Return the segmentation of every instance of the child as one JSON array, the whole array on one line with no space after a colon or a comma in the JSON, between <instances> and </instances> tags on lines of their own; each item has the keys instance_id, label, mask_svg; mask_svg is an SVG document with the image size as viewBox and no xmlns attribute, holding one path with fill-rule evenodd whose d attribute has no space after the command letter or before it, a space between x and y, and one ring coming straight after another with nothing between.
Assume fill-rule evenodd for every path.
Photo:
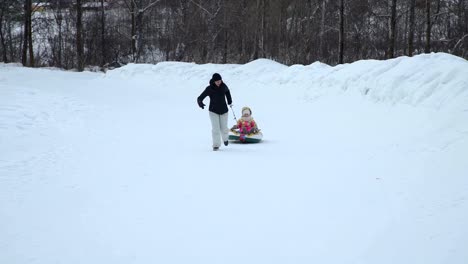
<instances>
[{"instance_id":1,"label":"child","mask_svg":"<svg viewBox=\"0 0 468 264\"><path fill-rule=\"evenodd\" d=\"M251 109L248 107L243 107L242 110L242 116L238 121L236 125L235 125L230 129L235 129L237 128L241 134L254 134L258 132L258 128L256 123L251 115L252 113Z\"/></svg>"}]
</instances>

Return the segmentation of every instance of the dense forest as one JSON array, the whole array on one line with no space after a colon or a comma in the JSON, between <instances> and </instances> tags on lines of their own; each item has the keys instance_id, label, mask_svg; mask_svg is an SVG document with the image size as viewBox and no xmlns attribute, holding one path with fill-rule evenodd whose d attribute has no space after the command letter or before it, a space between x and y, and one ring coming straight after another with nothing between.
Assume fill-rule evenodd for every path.
<instances>
[{"instance_id":1,"label":"dense forest","mask_svg":"<svg viewBox=\"0 0 468 264\"><path fill-rule=\"evenodd\" d=\"M114 67L131 62L140 63L156 63L162 61L181 61L201 63L244 63L260 58L268 58L284 64L308 64L319 61L332 65L351 62L362 59L385 59L404 55L411 56L422 53L446 52L468 59L468 0L236 0L45 0L38 2L30 0L0 0L0 62L19 62L29 67L51 66L82 71L85 67Z\"/></svg>"}]
</instances>

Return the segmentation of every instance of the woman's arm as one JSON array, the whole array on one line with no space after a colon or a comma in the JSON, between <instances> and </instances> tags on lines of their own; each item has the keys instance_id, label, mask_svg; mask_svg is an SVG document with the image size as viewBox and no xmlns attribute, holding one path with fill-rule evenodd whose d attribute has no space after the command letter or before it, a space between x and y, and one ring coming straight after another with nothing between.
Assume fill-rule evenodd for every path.
<instances>
[{"instance_id":1,"label":"woman's arm","mask_svg":"<svg viewBox=\"0 0 468 264\"><path fill-rule=\"evenodd\" d=\"M231 105L232 103L232 99L229 88L226 86L225 87L225 97L226 95L228 105Z\"/></svg>"},{"instance_id":2,"label":"woman's arm","mask_svg":"<svg viewBox=\"0 0 468 264\"><path fill-rule=\"evenodd\" d=\"M208 88L206 88L200 95L197 99L197 102L200 108L204 109L205 103L204 105L203 100L207 97L209 92L208 93Z\"/></svg>"}]
</instances>

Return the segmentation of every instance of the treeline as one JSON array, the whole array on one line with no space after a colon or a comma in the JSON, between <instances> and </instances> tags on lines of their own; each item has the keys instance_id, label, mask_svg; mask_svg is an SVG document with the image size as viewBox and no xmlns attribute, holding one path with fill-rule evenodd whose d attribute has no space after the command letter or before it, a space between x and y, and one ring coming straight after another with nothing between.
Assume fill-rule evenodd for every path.
<instances>
[{"instance_id":1,"label":"treeline","mask_svg":"<svg viewBox=\"0 0 468 264\"><path fill-rule=\"evenodd\" d=\"M216 0L44 0L40 2L29 0L0 0L0 59L4 62L20 62L26 66L54 66L68 69L75 68L79 70L91 66L112 67L131 62L155 63L161 61L185 61L201 63L245 63L258 58L268 58L284 64L309 64L317 60L332 65L364 59L379 59L433 52L447 52L464 58L468 58L468 0Z\"/></svg>"}]
</instances>

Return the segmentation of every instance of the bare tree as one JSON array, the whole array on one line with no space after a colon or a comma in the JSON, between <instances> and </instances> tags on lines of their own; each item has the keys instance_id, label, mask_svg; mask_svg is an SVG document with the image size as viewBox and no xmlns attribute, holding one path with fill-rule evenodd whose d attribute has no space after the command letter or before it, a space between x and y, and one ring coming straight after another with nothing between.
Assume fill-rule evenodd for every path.
<instances>
[{"instance_id":1,"label":"bare tree","mask_svg":"<svg viewBox=\"0 0 468 264\"><path fill-rule=\"evenodd\" d=\"M30 12L31 5L31 1L29 0L25 0L24 7L24 18L23 41L22 58L22 62L23 66L27 66L27 58L28 42L29 38L28 37L28 30L29 24L28 22L31 18L31 10Z\"/></svg>"},{"instance_id":2,"label":"bare tree","mask_svg":"<svg viewBox=\"0 0 468 264\"><path fill-rule=\"evenodd\" d=\"M53 56L52 54L54 66L61 67L59 68L63 67L62 61L63 49L63 34L64 14L63 5L62 1L58 0L52 8L54 18L54 22L56 25L57 32L57 36L56 40L53 36L50 37L52 44L51 43L52 50Z\"/></svg>"},{"instance_id":3,"label":"bare tree","mask_svg":"<svg viewBox=\"0 0 468 264\"><path fill-rule=\"evenodd\" d=\"M195 0L190 0L193 4L201 10L207 17L206 21L207 25L207 39L206 44L207 48L203 48L204 52L203 56L205 60L209 60L211 58L215 55L215 45L218 38L222 29L218 29L218 27L216 27L218 15L222 9L222 5L221 0L216 0L215 4L208 7L194 1Z\"/></svg>"},{"instance_id":4,"label":"bare tree","mask_svg":"<svg viewBox=\"0 0 468 264\"><path fill-rule=\"evenodd\" d=\"M132 52L133 62L139 62L141 56L143 51L144 42L143 39L144 19L147 12L152 9L155 5L162 0L126 0L125 2L131 16L131 30Z\"/></svg>"},{"instance_id":5,"label":"bare tree","mask_svg":"<svg viewBox=\"0 0 468 264\"><path fill-rule=\"evenodd\" d=\"M133 62L139 62L143 48L144 43L143 42L143 34L144 22L145 14L150 10L158 3L162 0L125 0L124 2L127 7L131 17L131 30L132 52Z\"/></svg>"},{"instance_id":6,"label":"bare tree","mask_svg":"<svg viewBox=\"0 0 468 264\"><path fill-rule=\"evenodd\" d=\"M24 66L28 66L33 67L34 65L34 55L33 51L32 32L32 0L25 0L24 7L24 32L22 59L22 63ZM28 61L28 52L29 54L29 64Z\"/></svg>"}]
</instances>

